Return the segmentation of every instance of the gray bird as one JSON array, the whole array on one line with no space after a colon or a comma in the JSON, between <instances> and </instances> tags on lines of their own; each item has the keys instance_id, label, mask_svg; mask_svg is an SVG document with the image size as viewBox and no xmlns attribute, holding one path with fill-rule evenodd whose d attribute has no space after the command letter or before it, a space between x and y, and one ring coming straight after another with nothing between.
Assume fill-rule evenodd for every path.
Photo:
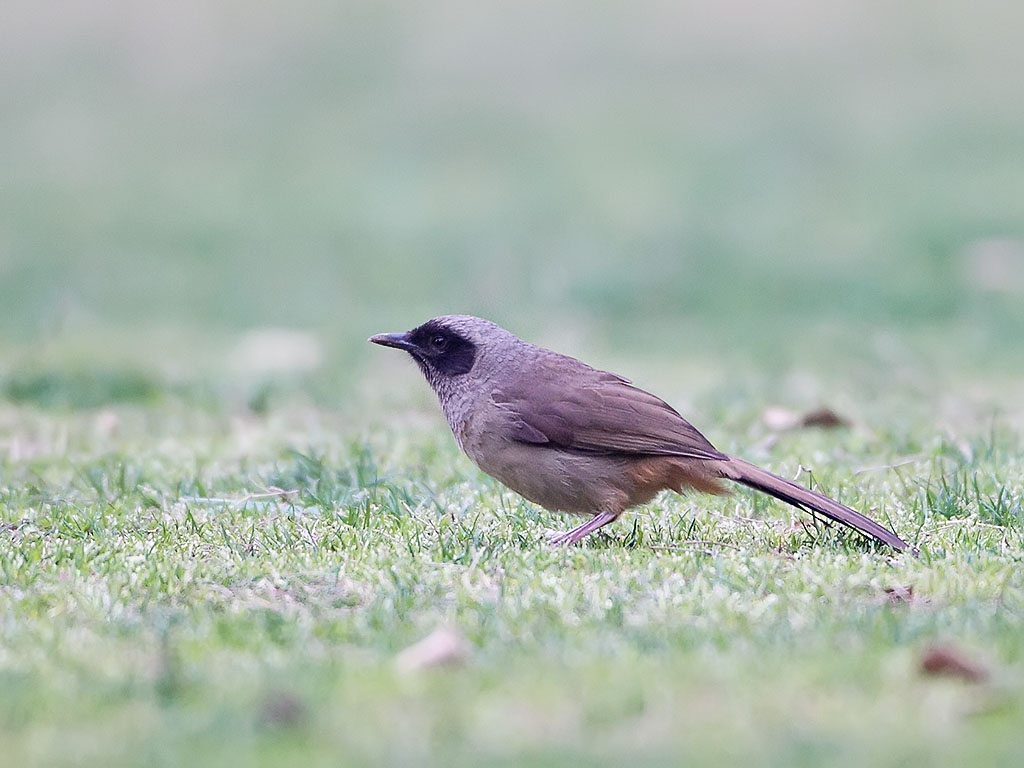
<instances>
[{"instance_id":1,"label":"gray bird","mask_svg":"<svg viewBox=\"0 0 1024 768\"><path fill-rule=\"evenodd\" d=\"M666 488L679 493L692 489L714 494L728 493L724 480L741 483L809 512L818 513L899 550L909 549L908 544L885 527L836 501L720 451L668 404L618 375L590 367L580 361L528 343L490 321L468 315L439 316L406 333L378 334L368 341L408 351L435 392L460 448L485 472L519 494L549 510L590 516L589 520L553 539L554 543L572 544L618 518L626 509L644 503Z\"/></svg>"}]
</instances>

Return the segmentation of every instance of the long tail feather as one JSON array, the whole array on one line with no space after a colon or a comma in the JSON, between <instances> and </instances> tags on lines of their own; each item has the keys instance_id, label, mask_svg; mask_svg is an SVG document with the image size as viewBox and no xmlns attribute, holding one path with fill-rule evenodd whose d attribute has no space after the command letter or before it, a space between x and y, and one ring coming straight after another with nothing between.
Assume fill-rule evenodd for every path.
<instances>
[{"instance_id":1,"label":"long tail feather","mask_svg":"<svg viewBox=\"0 0 1024 768\"><path fill-rule=\"evenodd\" d=\"M773 474L743 460L730 457L728 461L721 464L722 476L767 494L803 510L817 513L860 532L899 551L910 550L917 554L916 550L888 529L862 514L828 497Z\"/></svg>"}]
</instances>

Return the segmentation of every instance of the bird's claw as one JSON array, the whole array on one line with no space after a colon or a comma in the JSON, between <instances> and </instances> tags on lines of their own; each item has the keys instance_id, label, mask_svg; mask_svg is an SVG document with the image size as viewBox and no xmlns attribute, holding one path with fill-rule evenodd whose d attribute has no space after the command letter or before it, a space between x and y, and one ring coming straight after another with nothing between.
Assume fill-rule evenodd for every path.
<instances>
[{"instance_id":1,"label":"bird's claw","mask_svg":"<svg viewBox=\"0 0 1024 768\"><path fill-rule=\"evenodd\" d=\"M546 543L553 547L571 543L570 534L572 532L553 530L549 530L544 533Z\"/></svg>"}]
</instances>

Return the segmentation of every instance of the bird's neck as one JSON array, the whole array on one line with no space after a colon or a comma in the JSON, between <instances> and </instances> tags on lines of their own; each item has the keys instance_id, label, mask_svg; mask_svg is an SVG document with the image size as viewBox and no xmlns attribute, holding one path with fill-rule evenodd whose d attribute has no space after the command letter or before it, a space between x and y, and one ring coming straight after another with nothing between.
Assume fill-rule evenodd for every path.
<instances>
[{"instance_id":1,"label":"bird's neck","mask_svg":"<svg viewBox=\"0 0 1024 768\"><path fill-rule=\"evenodd\" d=\"M467 434L470 417L475 399L471 388L459 387L450 379L444 379L430 384L432 384L444 415L459 445L463 447Z\"/></svg>"}]
</instances>

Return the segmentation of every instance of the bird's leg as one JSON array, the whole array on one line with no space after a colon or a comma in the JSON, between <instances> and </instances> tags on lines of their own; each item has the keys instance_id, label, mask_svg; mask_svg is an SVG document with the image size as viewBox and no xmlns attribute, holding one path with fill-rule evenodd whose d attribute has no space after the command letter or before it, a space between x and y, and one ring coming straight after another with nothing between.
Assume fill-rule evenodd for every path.
<instances>
[{"instance_id":1,"label":"bird's leg","mask_svg":"<svg viewBox=\"0 0 1024 768\"><path fill-rule=\"evenodd\" d=\"M620 512L603 512L597 514L586 522L566 532L556 535L548 541L553 545L559 545L564 544L568 545L576 543L591 533L609 523L613 522L619 516Z\"/></svg>"}]
</instances>

